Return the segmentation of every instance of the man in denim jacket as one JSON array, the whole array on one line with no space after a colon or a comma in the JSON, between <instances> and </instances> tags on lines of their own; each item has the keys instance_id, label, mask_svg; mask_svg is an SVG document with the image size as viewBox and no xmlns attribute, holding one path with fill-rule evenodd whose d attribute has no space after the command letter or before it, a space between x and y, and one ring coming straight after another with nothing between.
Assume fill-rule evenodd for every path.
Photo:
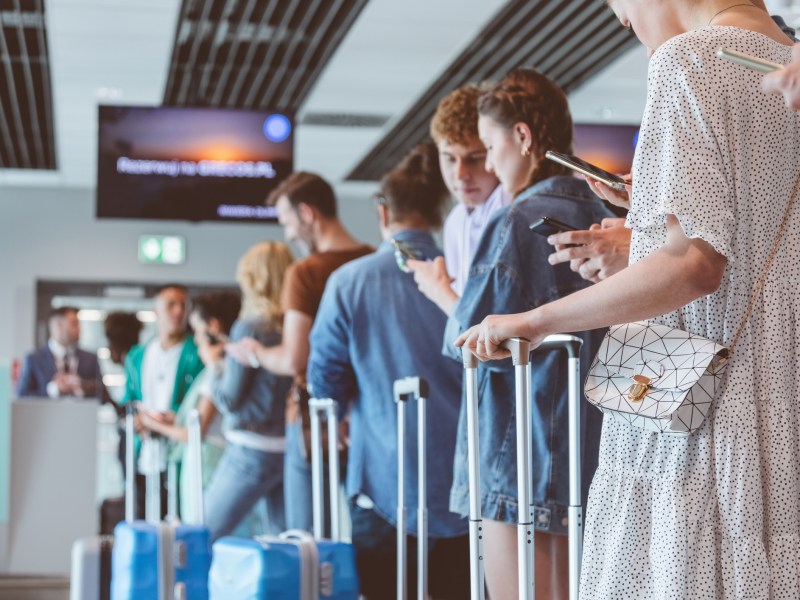
<instances>
[{"instance_id":1,"label":"man in denim jacket","mask_svg":"<svg viewBox=\"0 0 800 600\"><path fill-rule=\"evenodd\" d=\"M384 241L374 254L351 261L334 272L328 281L311 334L308 378L313 396L333 398L350 409L350 437L346 492L351 501L353 533L363 594L370 600L394 597L396 576L397 440L397 410L393 400L393 381L408 376L424 376L430 388L427 406L427 466L431 597L459 599L469 597L468 521L448 511L460 400L462 368L440 355L440 347L447 317L417 290L412 274L400 270L389 239L402 244L423 261L442 256L431 234L441 223L441 208L448 200L443 184L432 194L417 183L409 185L402 169L399 175L387 175L385 179L399 178L403 186L400 193L380 195L378 209ZM417 491L416 401L407 402L405 475L410 581L416 576L415 546ZM425 157L438 176L436 149L429 147ZM410 598L414 598L414 584L409 581Z\"/></svg>"}]
</instances>

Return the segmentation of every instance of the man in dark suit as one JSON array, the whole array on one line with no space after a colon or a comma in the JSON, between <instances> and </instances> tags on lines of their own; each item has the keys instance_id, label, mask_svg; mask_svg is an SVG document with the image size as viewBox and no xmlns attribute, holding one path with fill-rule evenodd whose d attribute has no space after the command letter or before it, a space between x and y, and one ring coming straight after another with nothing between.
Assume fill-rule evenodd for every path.
<instances>
[{"instance_id":1,"label":"man in dark suit","mask_svg":"<svg viewBox=\"0 0 800 600\"><path fill-rule=\"evenodd\" d=\"M71 307L61 307L52 311L48 320L50 337L46 346L25 356L17 391L18 397L94 397L101 394L101 373L96 355L78 348L77 344L80 334L80 324L78 318L78 309Z\"/></svg>"}]
</instances>

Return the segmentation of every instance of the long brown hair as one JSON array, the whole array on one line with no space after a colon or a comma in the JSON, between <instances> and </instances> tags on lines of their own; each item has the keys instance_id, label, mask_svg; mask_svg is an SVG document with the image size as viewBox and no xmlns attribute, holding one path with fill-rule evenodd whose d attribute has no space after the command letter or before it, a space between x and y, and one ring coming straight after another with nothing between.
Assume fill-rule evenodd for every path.
<instances>
[{"instance_id":1,"label":"long brown hair","mask_svg":"<svg viewBox=\"0 0 800 600\"><path fill-rule=\"evenodd\" d=\"M570 174L569 169L545 158L544 154L548 150L571 154L573 129L571 116L565 94L558 85L534 69L528 68L519 68L511 71L499 81L488 86L478 100L478 114L492 119L504 128L512 129L516 123L526 123L531 130L538 162L525 186L515 192L516 194L536 183L552 176Z\"/></svg>"}]
</instances>

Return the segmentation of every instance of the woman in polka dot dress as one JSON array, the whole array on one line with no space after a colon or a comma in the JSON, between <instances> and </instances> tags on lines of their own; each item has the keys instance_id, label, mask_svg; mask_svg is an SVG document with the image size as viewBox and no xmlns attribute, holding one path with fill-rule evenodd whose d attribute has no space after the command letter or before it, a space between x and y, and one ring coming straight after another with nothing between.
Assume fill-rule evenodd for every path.
<instances>
[{"instance_id":1,"label":"woman in polka dot dress","mask_svg":"<svg viewBox=\"0 0 800 600\"><path fill-rule=\"evenodd\" d=\"M791 57L791 43L763 10L747 2L688 0L610 0L611 8L651 51L647 102L634 163L632 205L627 224L633 231L630 266L605 281L527 313L489 317L459 338L485 360L503 356L497 345L507 337L522 336L537 342L550 333L589 329L642 319L684 329L729 346L744 319L747 305L766 261L800 170L800 117L783 106L782 99L760 91L760 73L716 58L716 49L723 46L786 65ZM721 392L702 427L687 438L654 433L605 419L600 451L600 465L590 490L581 585L581 599L800 599L800 205L792 211L780 250L729 364Z\"/></svg>"}]
</instances>

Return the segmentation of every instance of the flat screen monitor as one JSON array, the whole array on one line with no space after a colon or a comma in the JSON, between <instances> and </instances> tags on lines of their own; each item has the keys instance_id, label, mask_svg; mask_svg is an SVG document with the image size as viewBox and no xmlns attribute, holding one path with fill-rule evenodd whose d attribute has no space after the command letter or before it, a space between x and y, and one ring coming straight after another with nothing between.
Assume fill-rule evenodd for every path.
<instances>
[{"instance_id":1,"label":"flat screen monitor","mask_svg":"<svg viewBox=\"0 0 800 600\"><path fill-rule=\"evenodd\" d=\"M635 148L638 140L639 125L595 124L574 124L574 154L586 161L614 174L627 174L631 172Z\"/></svg>"},{"instance_id":2,"label":"flat screen monitor","mask_svg":"<svg viewBox=\"0 0 800 600\"><path fill-rule=\"evenodd\" d=\"M264 205L265 198L277 184L293 171L293 115L276 112L208 108L99 106L98 169L96 195L96 214L98 218L161 219L199 221L277 221L275 209Z\"/></svg>"}]
</instances>

